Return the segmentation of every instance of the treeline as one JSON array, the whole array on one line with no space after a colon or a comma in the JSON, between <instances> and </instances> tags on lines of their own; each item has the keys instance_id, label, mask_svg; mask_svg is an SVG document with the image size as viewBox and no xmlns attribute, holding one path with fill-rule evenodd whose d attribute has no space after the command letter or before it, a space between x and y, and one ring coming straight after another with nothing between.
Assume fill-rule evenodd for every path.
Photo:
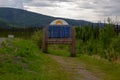
<instances>
[{"instance_id":1,"label":"treeline","mask_svg":"<svg viewBox=\"0 0 120 80\"><path fill-rule=\"evenodd\" d=\"M37 30L42 29L37 27L25 28L16 28L12 27L14 28L0 28L0 37L8 37L8 35L14 35L15 37L24 38L30 38L33 33Z\"/></svg>"},{"instance_id":2,"label":"treeline","mask_svg":"<svg viewBox=\"0 0 120 80\"><path fill-rule=\"evenodd\" d=\"M120 55L120 35L119 30L118 28L120 27L109 23L110 24L107 24L103 27L102 28L98 26L94 27L92 26L76 27L76 34L77 42L80 44L77 44L77 49L80 54L86 54L90 55L99 56L103 58L108 59L110 61L112 61L117 60Z\"/></svg>"}]
</instances>

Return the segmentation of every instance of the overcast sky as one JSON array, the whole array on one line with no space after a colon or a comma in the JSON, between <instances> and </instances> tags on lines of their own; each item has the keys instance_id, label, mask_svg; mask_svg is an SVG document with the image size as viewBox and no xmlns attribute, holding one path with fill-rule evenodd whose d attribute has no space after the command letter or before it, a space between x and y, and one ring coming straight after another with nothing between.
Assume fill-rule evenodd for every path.
<instances>
[{"instance_id":1,"label":"overcast sky","mask_svg":"<svg viewBox=\"0 0 120 80\"><path fill-rule=\"evenodd\" d=\"M116 15L118 17L117 19L119 22L120 12L120 7L119 9L120 4L120 0L0 0L0 7L10 7L23 9L39 13L48 15L58 17L62 17L74 19L85 20L90 21L97 22L101 20L103 21L108 17L110 17L116 19Z\"/></svg>"}]
</instances>

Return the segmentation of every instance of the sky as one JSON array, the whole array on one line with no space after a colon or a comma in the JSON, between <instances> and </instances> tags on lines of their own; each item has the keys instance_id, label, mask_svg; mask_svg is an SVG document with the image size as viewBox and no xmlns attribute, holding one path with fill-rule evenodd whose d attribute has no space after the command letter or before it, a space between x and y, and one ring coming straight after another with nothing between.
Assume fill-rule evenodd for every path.
<instances>
[{"instance_id":1,"label":"sky","mask_svg":"<svg viewBox=\"0 0 120 80\"><path fill-rule=\"evenodd\" d=\"M72 19L83 20L95 22L102 21L102 22L107 20L108 17L112 18L115 22L120 22L120 7L119 9L120 4L120 0L0 0L0 7L6 7L17 8L26 10L39 13L52 16L57 17L69 18Z\"/></svg>"}]
</instances>

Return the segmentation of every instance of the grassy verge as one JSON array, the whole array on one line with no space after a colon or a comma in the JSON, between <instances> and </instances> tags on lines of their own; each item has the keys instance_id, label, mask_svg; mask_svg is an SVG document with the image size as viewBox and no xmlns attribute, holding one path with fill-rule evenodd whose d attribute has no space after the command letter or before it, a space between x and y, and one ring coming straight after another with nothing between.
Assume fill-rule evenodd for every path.
<instances>
[{"instance_id":1,"label":"grassy verge","mask_svg":"<svg viewBox=\"0 0 120 80\"><path fill-rule=\"evenodd\" d=\"M85 63L86 64L86 68L91 71L95 73L96 73L97 76L103 75L101 77L105 80L120 80L120 75L119 77L120 71L120 64L113 63L108 61L104 59L96 59L96 57L93 57L85 55L82 55L78 57L80 61Z\"/></svg>"},{"instance_id":2,"label":"grassy verge","mask_svg":"<svg viewBox=\"0 0 120 80\"><path fill-rule=\"evenodd\" d=\"M79 62L85 64L86 69L91 72L95 73L95 75L100 77L101 79L106 80L120 80L120 75L119 77L120 71L120 64L119 64L112 62L109 61L105 59L99 58L99 56L90 56L83 54L78 54L77 52L77 57L76 57L78 61ZM59 49L55 49L53 45L52 48L51 46L49 50L50 54L52 54L62 56L68 57L70 53L66 48L65 46L63 49L57 48Z\"/></svg>"},{"instance_id":3,"label":"grassy verge","mask_svg":"<svg viewBox=\"0 0 120 80\"><path fill-rule=\"evenodd\" d=\"M68 51L70 51L68 45L49 45L48 50L48 54L52 54L56 55L69 57L70 56L70 52Z\"/></svg>"},{"instance_id":4,"label":"grassy verge","mask_svg":"<svg viewBox=\"0 0 120 80\"><path fill-rule=\"evenodd\" d=\"M40 49L31 41L20 39L16 39L12 40L3 41L2 46L0 49L0 80L70 80L69 77L70 74L64 71L62 67L57 63L46 55L42 53ZM104 59L98 59L95 57L87 56L89 55L78 54L76 58L77 58L78 62L83 63L86 65L86 69L92 72L96 73L96 75L100 77L104 80L120 80L119 73L120 75L120 65L115 63L110 62ZM53 45L52 47L50 44L49 49L49 53L52 54L57 55L64 56L68 57L70 53L69 50L68 46L64 46L58 45L60 46Z\"/></svg>"},{"instance_id":5,"label":"grassy verge","mask_svg":"<svg viewBox=\"0 0 120 80\"><path fill-rule=\"evenodd\" d=\"M66 74L67 73L63 71L61 67L61 66L51 59L46 55L42 53L36 45L31 41L19 39L15 39L13 40L8 40L3 42L2 44L2 48L0 48L0 80L69 80Z\"/></svg>"}]
</instances>

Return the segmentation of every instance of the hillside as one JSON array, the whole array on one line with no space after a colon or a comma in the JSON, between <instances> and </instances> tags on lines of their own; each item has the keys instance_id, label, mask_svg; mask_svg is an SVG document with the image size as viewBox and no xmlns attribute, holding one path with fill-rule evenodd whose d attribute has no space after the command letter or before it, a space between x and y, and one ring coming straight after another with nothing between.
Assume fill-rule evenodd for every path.
<instances>
[{"instance_id":1,"label":"hillside","mask_svg":"<svg viewBox=\"0 0 120 80\"><path fill-rule=\"evenodd\" d=\"M3 28L9 28L9 23L8 22L1 19L0 20L0 27Z\"/></svg>"},{"instance_id":2,"label":"hillside","mask_svg":"<svg viewBox=\"0 0 120 80\"><path fill-rule=\"evenodd\" d=\"M10 24L15 26L13 27L42 27L48 25L49 25L49 23L55 19L57 19L57 17L53 17L45 15L32 12L24 10L12 8L0 8L0 19L2 19L2 20L7 22L7 25L9 23ZM70 25L77 26L86 24L90 24L92 23L87 21L81 20L74 20L72 19L60 18L66 20ZM1 24L1 20L0 22Z\"/></svg>"}]
</instances>

